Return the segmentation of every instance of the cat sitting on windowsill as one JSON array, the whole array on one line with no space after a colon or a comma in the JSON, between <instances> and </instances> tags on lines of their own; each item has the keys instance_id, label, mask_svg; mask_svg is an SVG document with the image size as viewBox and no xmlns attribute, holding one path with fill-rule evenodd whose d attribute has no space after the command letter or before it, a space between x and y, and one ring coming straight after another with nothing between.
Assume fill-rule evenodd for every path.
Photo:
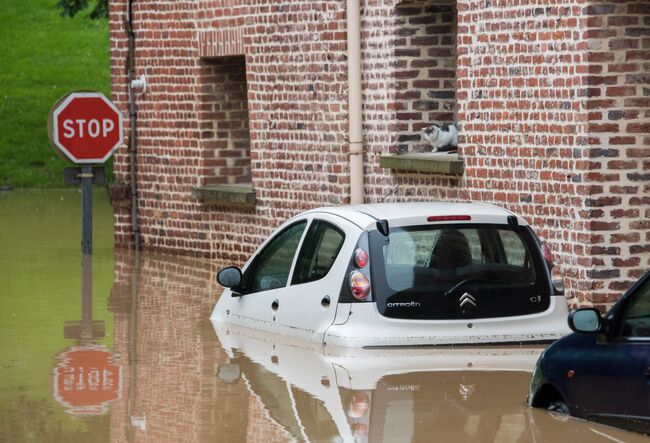
<instances>
[{"instance_id":1,"label":"cat sitting on windowsill","mask_svg":"<svg viewBox=\"0 0 650 443\"><path fill-rule=\"evenodd\" d=\"M457 150L458 142L458 131L455 124L446 124L442 125L432 124L422 130L424 138L427 140L432 147L432 152L455 151Z\"/></svg>"}]
</instances>

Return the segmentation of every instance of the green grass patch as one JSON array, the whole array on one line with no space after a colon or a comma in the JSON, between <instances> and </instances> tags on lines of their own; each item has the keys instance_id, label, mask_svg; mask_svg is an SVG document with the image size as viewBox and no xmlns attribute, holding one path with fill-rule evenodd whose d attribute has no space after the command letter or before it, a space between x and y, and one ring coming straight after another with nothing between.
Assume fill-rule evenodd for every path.
<instances>
[{"instance_id":1,"label":"green grass patch","mask_svg":"<svg viewBox=\"0 0 650 443\"><path fill-rule=\"evenodd\" d=\"M99 90L109 97L110 91L109 48L108 20L92 20L85 18L89 11L80 13L74 19L59 17L59 10L54 7L56 0L0 0L0 46L4 50L2 66L0 70L0 185L9 184L15 187L50 188L63 186L62 169L70 163L58 157L49 144L47 130L47 118L52 105L66 93L77 90ZM108 164L107 177L112 177L112 167Z\"/></svg>"}]
</instances>

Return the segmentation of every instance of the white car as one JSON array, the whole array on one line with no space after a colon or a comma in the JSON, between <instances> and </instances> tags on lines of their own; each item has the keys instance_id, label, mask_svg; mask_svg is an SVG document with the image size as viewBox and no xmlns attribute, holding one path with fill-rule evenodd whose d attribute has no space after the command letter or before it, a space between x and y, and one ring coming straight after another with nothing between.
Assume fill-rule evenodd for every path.
<instances>
[{"instance_id":1,"label":"white car","mask_svg":"<svg viewBox=\"0 0 650 443\"><path fill-rule=\"evenodd\" d=\"M241 271L235 267L223 268L216 278L226 288L212 312L212 321L240 325L337 346L358 347L406 346L551 341L569 333L566 318L568 313L561 277L548 248L538 239L524 219L494 205L451 203L394 203L322 208L304 212L284 223L254 253Z\"/></svg>"}]
</instances>

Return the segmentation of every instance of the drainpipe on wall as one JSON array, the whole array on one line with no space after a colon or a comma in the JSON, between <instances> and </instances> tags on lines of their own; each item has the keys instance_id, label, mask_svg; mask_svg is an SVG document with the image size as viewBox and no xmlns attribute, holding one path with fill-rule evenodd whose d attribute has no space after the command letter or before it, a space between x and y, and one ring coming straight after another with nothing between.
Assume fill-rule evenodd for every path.
<instances>
[{"instance_id":1,"label":"drainpipe on wall","mask_svg":"<svg viewBox=\"0 0 650 443\"><path fill-rule=\"evenodd\" d=\"M133 1L129 0L127 6L127 19L126 23L128 38L127 70L128 74L129 110L130 125L129 148L130 174L131 202L131 212L132 228L134 239L134 244L137 252L140 248L140 234L138 216L137 177L136 169L137 151L137 114L133 82L135 79L135 34L133 29L132 10Z\"/></svg>"},{"instance_id":2,"label":"drainpipe on wall","mask_svg":"<svg viewBox=\"0 0 650 443\"><path fill-rule=\"evenodd\" d=\"M347 27L348 61L349 129L349 141L351 197L351 204L364 204L363 152L363 135L361 57L361 31L360 0L347 0Z\"/></svg>"},{"instance_id":3,"label":"drainpipe on wall","mask_svg":"<svg viewBox=\"0 0 650 443\"><path fill-rule=\"evenodd\" d=\"M129 367L131 376L129 383L129 400L127 411L131 424L135 416L136 406L137 348L137 322L138 296L140 273L140 235L138 215L137 180L136 162L137 158L137 113L134 88L135 74L135 34L133 29L132 0L128 0L127 9L127 19L126 24L128 36L128 50L127 61L129 104L130 130L129 143L130 178L131 198L131 218L135 252L134 263L131 278L131 308L128 335L129 342L128 351ZM132 425L127 430L128 441L134 441L134 429Z\"/></svg>"}]
</instances>

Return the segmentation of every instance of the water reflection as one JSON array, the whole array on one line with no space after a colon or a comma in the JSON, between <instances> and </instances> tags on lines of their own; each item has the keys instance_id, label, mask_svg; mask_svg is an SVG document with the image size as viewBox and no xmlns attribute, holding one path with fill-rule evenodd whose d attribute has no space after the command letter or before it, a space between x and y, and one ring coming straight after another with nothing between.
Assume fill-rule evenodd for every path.
<instances>
[{"instance_id":1,"label":"water reflection","mask_svg":"<svg viewBox=\"0 0 650 443\"><path fill-rule=\"evenodd\" d=\"M66 321L63 328L63 338L76 340L78 345L73 346L56 357L57 363L53 371L53 393L55 400L65 408L68 413L75 415L104 415L108 410L108 404L120 398L122 383L122 368L119 362L108 349L96 343L105 337L105 324L103 320L94 321L92 313L92 254L83 254L81 268L81 321Z\"/></svg>"},{"instance_id":2,"label":"water reflection","mask_svg":"<svg viewBox=\"0 0 650 443\"><path fill-rule=\"evenodd\" d=\"M220 364L226 361L226 354L221 350L207 317L219 293L214 278L217 265L206 261L150 255L143 255L137 267L132 254L117 252L115 282L108 305L114 313L115 344L113 352L123 357L125 386L123 399L111 405L111 441L245 441L249 395L243 385L221 383L215 375Z\"/></svg>"},{"instance_id":3,"label":"water reflection","mask_svg":"<svg viewBox=\"0 0 650 443\"><path fill-rule=\"evenodd\" d=\"M544 411L529 410L524 401L538 348L373 351L327 348L244 329L214 328L208 318L221 291L213 276L222 264L211 261L146 254L137 259L130 251L113 251L110 213L107 202L97 204L96 227L92 305L81 298L78 211L76 194L49 193L30 199L24 196L0 199L0 279L4 283L0 300L0 442L169 442L402 441L547 442L648 441L646 437L574 420L558 421ZM35 242L25 247L21 239L31 237Z\"/></svg>"},{"instance_id":4,"label":"water reflection","mask_svg":"<svg viewBox=\"0 0 650 443\"><path fill-rule=\"evenodd\" d=\"M109 350L102 346L94 345L74 346L57 357L58 363L53 372L53 394L56 400L65 408L68 413L76 415L101 415L107 412L109 403L120 398L122 383L122 368Z\"/></svg>"},{"instance_id":5,"label":"water reflection","mask_svg":"<svg viewBox=\"0 0 650 443\"><path fill-rule=\"evenodd\" d=\"M524 402L532 368L540 349L530 348L470 348L427 350L353 350L323 348L294 340L268 337L251 330L215 324L215 329L222 345L229 353L228 374L241 372L241 381L260 400L270 419L287 439L302 441L354 441L359 442L432 441L505 442L563 441L625 441L646 440L642 436L574 420L552 418L547 412L528 409Z\"/></svg>"},{"instance_id":6,"label":"water reflection","mask_svg":"<svg viewBox=\"0 0 650 443\"><path fill-rule=\"evenodd\" d=\"M56 357L79 344L76 332L81 332L81 270L80 237L81 233L80 196L78 190L69 190L25 191L0 192L0 441L15 442L63 441L68 442L107 441L110 427L108 411L102 415L74 416L68 413L69 408L56 401L58 389L54 389L54 371L60 360ZM92 210L95 223L95 246L93 290L95 304L91 307L92 319L98 327L104 321L103 338L97 337L95 344L110 350L113 342L112 317L105 304L114 281L113 264L113 225L112 212L105 193L97 190L95 197L97 203ZM94 384L94 372L90 381Z\"/></svg>"}]
</instances>

